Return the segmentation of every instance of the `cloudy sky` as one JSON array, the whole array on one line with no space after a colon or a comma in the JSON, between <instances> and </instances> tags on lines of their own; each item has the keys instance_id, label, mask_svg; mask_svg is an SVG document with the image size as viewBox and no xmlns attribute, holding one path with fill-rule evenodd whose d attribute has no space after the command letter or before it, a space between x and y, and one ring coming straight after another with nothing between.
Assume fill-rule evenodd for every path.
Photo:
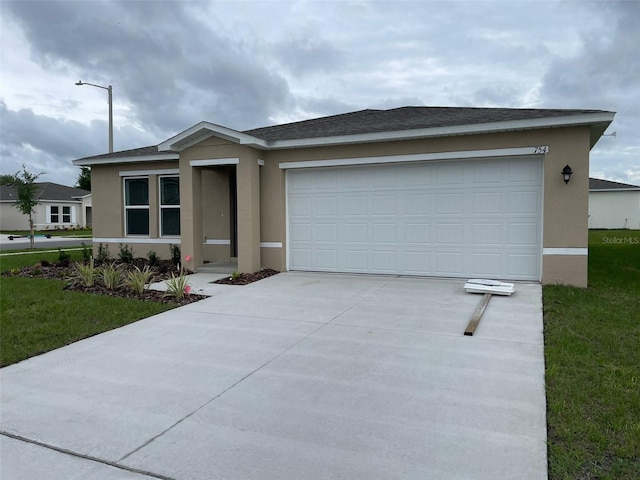
<instances>
[{"instance_id":1,"label":"cloudy sky","mask_svg":"<svg viewBox=\"0 0 640 480\"><path fill-rule=\"evenodd\" d=\"M16 173L24 163L31 172L45 172L41 180L73 185L80 170L71 164L71 160L108 151L107 92L94 87L74 85L78 80L113 87L115 151L156 144L202 120L240 130L369 108L390 108L404 105L599 109L618 112L609 132L618 135L602 137L591 154L591 176L640 184L640 1L500 1L260 1L0 1L0 173Z\"/></svg>"}]
</instances>

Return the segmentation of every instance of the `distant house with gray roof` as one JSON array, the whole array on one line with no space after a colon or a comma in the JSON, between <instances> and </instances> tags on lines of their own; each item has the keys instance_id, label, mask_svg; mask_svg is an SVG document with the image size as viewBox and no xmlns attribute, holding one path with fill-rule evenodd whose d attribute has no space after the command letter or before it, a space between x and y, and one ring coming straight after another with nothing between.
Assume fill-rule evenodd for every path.
<instances>
[{"instance_id":1,"label":"distant house with gray roof","mask_svg":"<svg viewBox=\"0 0 640 480\"><path fill-rule=\"evenodd\" d=\"M640 229L640 186L600 179L589 178L589 228L596 229Z\"/></svg>"},{"instance_id":2,"label":"distant house with gray roof","mask_svg":"<svg viewBox=\"0 0 640 480\"><path fill-rule=\"evenodd\" d=\"M91 225L91 195L90 191L49 182L37 182L37 197L40 203L36 207L33 219L35 229L41 231L71 228L86 227ZM0 229L4 231L13 230L29 230L29 225L28 217L20 212L16 207L17 191L13 185L0 185Z\"/></svg>"}]
</instances>

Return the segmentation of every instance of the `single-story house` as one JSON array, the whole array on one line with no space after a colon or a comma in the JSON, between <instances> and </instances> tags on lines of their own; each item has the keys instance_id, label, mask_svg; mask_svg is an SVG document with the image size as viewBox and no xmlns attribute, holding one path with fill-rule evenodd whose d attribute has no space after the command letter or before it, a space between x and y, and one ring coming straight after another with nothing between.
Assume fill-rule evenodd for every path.
<instances>
[{"instance_id":1,"label":"single-story house","mask_svg":"<svg viewBox=\"0 0 640 480\"><path fill-rule=\"evenodd\" d=\"M640 186L599 179L589 178L589 228L598 229L640 229Z\"/></svg>"},{"instance_id":2,"label":"single-story house","mask_svg":"<svg viewBox=\"0 0 640 480\"><path fill-rule=\"evenodd\" d=\"M34 227L38 231L83 227L87 226L87 213L91 208L91 192L81 189L48 182L36 182L37 190L36 197L39 202L33 215ZM11 185L1 185L0 190L0 229L5 230L29 230L29 217L21 213L16 207L17 192L15 187Z\"/></svg>"},{"instance_id":3,"label":"single-story house","mask_svg":"<svg viewBox=\"0 0 640 480\"><path fill-rule=\"evenodd\" d=\"M140 257L152 250L162 256L169 255L169 244L178 244L192 271L207 262L227 262L237 259L238 271L249 272L266 269L519 280L587 286L589 153L615 116L614 112L591 110L425 107L404 107L385 110L367 110L242 131L203 121L157 145L78 159L73 164L92 168L94 249L101 243L117 250L119 244L129 244Z\"/></svg>"}]
</instances>

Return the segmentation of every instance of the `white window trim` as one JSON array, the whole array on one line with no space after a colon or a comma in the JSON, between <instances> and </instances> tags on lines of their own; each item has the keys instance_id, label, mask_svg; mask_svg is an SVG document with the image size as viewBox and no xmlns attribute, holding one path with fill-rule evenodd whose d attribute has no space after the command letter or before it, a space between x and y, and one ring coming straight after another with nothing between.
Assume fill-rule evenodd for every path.
<instances>
[{"instance_id":1,"label":"white window trim","mask_svg":"<svg viewBox=\"0 0 640 480\"><path fill-rule=\"evenodd\" d=\"M177 178L179 181L179 175L177 174L158 175L158 214L159 236L161 238L180 238L180 234L176 235L163 235L162 212L164 208L168 208L177 209L181 212L181 204L175 205L163 205L162 202L161 179L164 178Z\"/></svg>"},{"instance_id":2,"label":"white window trim","mask_svg":"<svg viewBox=\"0 0 640 480\"><path fill-rule=\"evenodd\" d=\"M150 238L150 232L146 234L128 234L127 214L127 210L132 209L146 210L150 213L150 205L142 206L138 205L132 206L127 206L126 195L126 181L136 179L145 179L149 182L149 176L133 176L131 177L124 177L122 181L123 191L122 189L123 201L124 213L125 213L123 221L124 223L124 232L126 238ZM150 198L147 203L150 203Z\"/></svg>"}]
</instances>

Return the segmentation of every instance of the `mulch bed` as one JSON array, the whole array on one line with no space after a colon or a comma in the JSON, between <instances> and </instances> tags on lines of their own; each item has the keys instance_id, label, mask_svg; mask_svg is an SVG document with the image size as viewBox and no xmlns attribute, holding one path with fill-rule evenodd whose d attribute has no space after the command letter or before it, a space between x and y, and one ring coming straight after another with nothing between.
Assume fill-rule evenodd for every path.
<instances>
[{"instance_id":1,"label":"mulch bed","mask_svg":"<svg viewBox=\"0 0 640 480\"><path fill-rule=\"evenodd\" d=\"M2 272L1 276L14 276L30 278L44 278L69 281L65 289L75 291L116 297L183 305L193 303L208 298L204 295L194 294L185 295L182 299L177 299L173 296L167 296L163 291L147 290L140 295L123 285L113 291L96 282L94 286L88 287L72 283L73 265L68 262L49 263L45 260L32 266L24 267L18 270ZM227 277L214 282L219 284L236 285L245 285L279 273L270 269L266 269L250 274L243 273L232 277ZM153 281L157 282L169 279L172 273L176 274L175 269L170 261L161 261L156 265L150 267L153 273ZM135 259L131 265L116 261L124 270L131 270L136 266L142 269L148 263L145 258ZM95 267L99 268L99 263L95 261Z\"/></svg>"},{"instance_id":2,"label":"mulch bed","mask_svg":"<svg viewBox=\"0 0 640 480\"><path fill-rule=\"evenodd\" d=\"M280 272L270 269L264 269L253 273L242 273L238 275L223 278L218 280L212 283L220 284L233 285L246 285L265 278L278 274Z\"/></svg>"}]
</instances>

